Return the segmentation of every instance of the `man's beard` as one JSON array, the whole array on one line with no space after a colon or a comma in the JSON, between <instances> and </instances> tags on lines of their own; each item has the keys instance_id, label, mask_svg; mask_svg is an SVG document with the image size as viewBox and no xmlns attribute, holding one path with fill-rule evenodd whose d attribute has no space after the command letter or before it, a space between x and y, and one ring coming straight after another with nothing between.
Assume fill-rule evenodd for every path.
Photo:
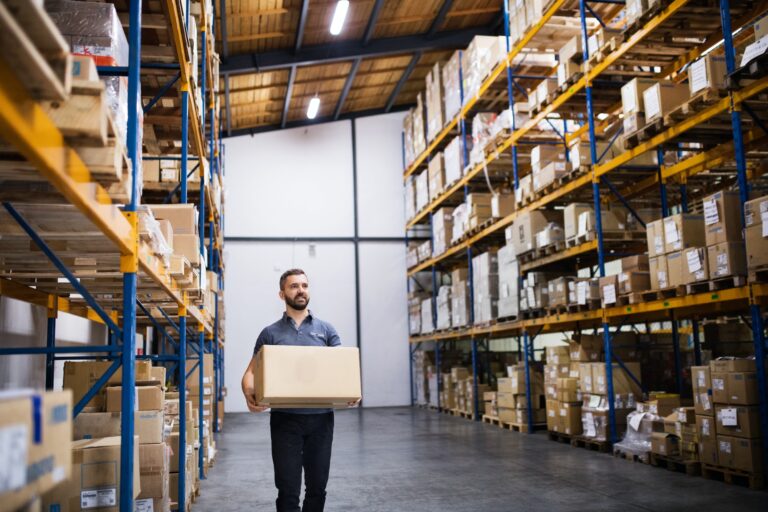
<instances>
[{"instance_id":1,"label":"man's beard","mask_svg":"<svg viewBox=\"0 0 768 512\"><path fill-rule=\"evenodd\" d=\"M298 303L294 300L287 297L285 300L286 304L295 310L302 311L308 307L309 303L309 298L303 295L298 297L295 299L304 298L306 302Z\"/></svg>"}]
</instances>

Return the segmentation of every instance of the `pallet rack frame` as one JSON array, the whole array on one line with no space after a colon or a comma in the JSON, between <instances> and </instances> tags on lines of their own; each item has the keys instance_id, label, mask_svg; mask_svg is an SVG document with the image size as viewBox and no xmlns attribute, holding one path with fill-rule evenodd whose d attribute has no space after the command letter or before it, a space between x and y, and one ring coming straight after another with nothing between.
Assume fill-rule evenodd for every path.
<instances>
[{"instance_id":1,"label":"pallet rack frame","mask_svg":"<svg viewBox=\"0 0 768 512\"><path fill-rule=\"evenodd\" d=\"M67 200L92 222L119 249L122 278L122 326L117 311L106 311L21 214L8 202L2 203L5 209L87 303L86 307L74 305L68 298L35 290L5 278L0 279L0 295L46 307L46 347L1 347L0 355L46 355L46 389L52 389L54 362L58 360L93 359L102 354L113 363L74 407L73 416L77 415L122 366L121 424L120 511L133 511L134 411L135 362L137 358L170 364L178 380L180 403L179 445L186 446L186 407L187 317L191 317L198 325L197 359L189 373L199 366L199 477L203 480L203 423L204 419L203 362L206 351L213 354L214 362L212 432L218 432L218 401L224 398L223 340L219 333L219 295L224 290L219 241L215 235L223 229L223 215L215 211L212 196L205 194L205 166L200 166L200 254L205 255L205 220L209 223L209 256L206 268L217 274L218 286L210 322L190 303L188 295L165 283L157 269L145 259L140 246L138 228L139 155L140 151L138 106L141 68L165 67L141 62L141 1L129 3L128 24L129 62L127 67L99 68L100 75L126 76L128 84L127 150L130 161L131 195L121 218L112 218L106 206L87 196L81 184L90 177L87 169L37 103L28 94L11 69L0 61L0 134L37 168ZM207 178L212 181L215 174L223 175L220 112L215 110L213 78L207 71L211 64L208 44L213 45L214 34L207 34L207 13L202 1L202 78L200 96L207 101L199 117L190 87L191 58L187 35L191 1L186 0L186 20L181 23L177 0L165 0L179 72L144 108L148 111L181 78L182 118L182 136L181 153L182 169L187 170L188 128L192 125L193 141L200 160L205 159L207 148L213 169ZM109 344L102 346L56 347L56 318L59 312L67 312L107 325ZM161 286L178 308L178 325L158 306L164 318L178 333L178 343L137 299L138 275L140 269ZM136 356L137 303L162 339L160 355ZM181 202L187 203L187 174L185 170L180 175ZM185 478L179 478L179 510L185 510ZM206 149L205 106L209 112L210 136ZM187 452L180 450L179 465L183 475ZM176 355L165 355L167 341L175 348ZM205 201L210 201L211 207L206 218ZM212 83L206 96L206 79Z\"/></svg>"},{"instance_id":2,"label":"pallet rack frame","mask_svg":"<svg viewBox=\"0 0 768 512\"><path fill-rule=\"evenodd\" d=\"M742 216L749 189L744 145L754 141L759 135L752 131L743 134L741 110L746 111L761 130L765 126L744 101L768 87L768 78L759 79L755 84L730 92L728 97L603 164L596 148L597 130L592 99L592 82L625 52L687 4L689 0L672 0L615 50L593 67L588 67L583 76L522 127L517 127L512 115L512 133L484 162L468 170L462 178L407 221L406 232L424 220L428 213L431 228L432 212L462 186L467 194L470 181L487 165L507 149L511 149L514 189L519 189L517 145L528 131L582 89L585 93L587 122L569 134L564 125L565 146L587 133L590 149L591 171L524 207L524 212L536 209L581 187L592 185L597 240L580 252L597 251L597 269L602 277L605 273L605 253L601 215L600 183L604 185L642 222L624 198L624 194L640 192L658 183L664 217L669 214L666 184L671 178L681 177L681 205L683 212L688 210L686 178L706 169L706 159L725 159L732 151L735 157ZM731 306L750 310L759 389L762 439L768 439L768 391L765 374L765 334L761 307L768 303L768 285L750 284L742 287L629 306L619 306L584 312L562 314L477 327L471 319L466 330L411 336L410 366L412 383L414 354L427 341L434 342L439 394L441 387L441 364L440 343L452 340L471 340L475 412L477 421L477 376L476 337L518 336L522 335L525 370L529 433L533 433L529 362L533 359L533 341L539 332L562 332L590 326L602 327L608 389L610 441L616 442L616 419L613 396L612 363L624 364L611 350L613 334L609 327L618 323L617 332L634 317L636 322L671 321L677 392L681 391L681 357L679 345L678 317L691 319L696 364L702 363L698 319L709 311L719 311ZM660 153L661 144L726 110L730 110L734 140L676 164L665 166L660 154L658 172L652 179L644 180L633 190L617 190L607 179L608 173L646 151L655 149ZM505 1L504 18L508 54L504 62L495 68L480 87L477 97L462 102L462 109L407 168L403 149L404 179L415 173L457 126L466 152L465 116L506 68L510 112L514 106L513 86L517 86L511 66L512 60L564 4L566 0L556 0L542 17L514 47L510 47L508 6ZM476 234L408 270L409 293L411 278L421 271L431 269L433 276L433 315L436 315L436 265L466 248L469 259L469 285L471 291L471 249L473 244L511 223L519 212L515 212ZM735 53L729 0L720 0L719 5L724 49L728 75L735 72ZM599 18L586 0L578 0L582 38L587 39L587 11ZM662 74L690 62L702 54L702 48L694 48L665 68ZM588 48L584 45L582 58L585 63L589 61ZM472 316L474 296L470 290L469 311ZM764 463L768 464L768 447L763 448ZM617 3L593 0L590 3ZM412 404L415 397L412 385Z\"/></svg>"}]
</instances>

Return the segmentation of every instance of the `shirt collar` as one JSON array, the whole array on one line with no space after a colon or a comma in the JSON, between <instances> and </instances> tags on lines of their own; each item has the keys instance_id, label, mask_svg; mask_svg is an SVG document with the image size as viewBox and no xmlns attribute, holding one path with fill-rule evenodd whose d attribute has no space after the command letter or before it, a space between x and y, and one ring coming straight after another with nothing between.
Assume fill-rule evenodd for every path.
<instances>
[{"instance_id":1,"label":"shirt collar","mask_svg":"<svg viewBox=\"0 0 768 512\"><path fill-rule=\"evenodd\" d=\"M287 315L287 312L283 312L283 314L282 319L286 322L292 325L295 324L295 323L291 317ZM310 309L308 312L308 317L307 315L306 321L312 322L313 318L313 315Z\"/></svg>"}]
</instances>

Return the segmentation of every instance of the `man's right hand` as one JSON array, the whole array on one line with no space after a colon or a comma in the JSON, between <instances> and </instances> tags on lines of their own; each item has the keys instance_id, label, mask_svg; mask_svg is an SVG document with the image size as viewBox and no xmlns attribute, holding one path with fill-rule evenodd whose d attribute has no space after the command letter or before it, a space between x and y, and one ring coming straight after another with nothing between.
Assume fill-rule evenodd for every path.
<instances>
[{"instance_id":1,"label":"man's right hand","mask_svg":"<svg viewBox=\"0 0 768 512\"><path fill-rule=\"evenodd\" d=\"M245 389L244 393L249 411L252 412L264 412L270 408L266 406L262 406L258 405L254 391L251 389Z\"/></svg>"}]
</instances>

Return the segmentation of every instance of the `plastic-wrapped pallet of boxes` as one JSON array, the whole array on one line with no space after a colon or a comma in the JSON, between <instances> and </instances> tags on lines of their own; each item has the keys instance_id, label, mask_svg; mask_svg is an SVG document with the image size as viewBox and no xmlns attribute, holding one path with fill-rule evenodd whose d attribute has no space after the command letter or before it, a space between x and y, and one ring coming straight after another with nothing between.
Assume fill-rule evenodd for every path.
<instances>
[{"instance_id":1,"label":"plastic-wrapped pallet of boxes","mask_svg":"<svg viewBox=\"0 0 768 512\"><path fill-rule=\"evenodd\" d=\"M459 327L466 326L469 321L469 299L468 272L466 268L459 268L452 271L451 276L451 327Z\"/></svg>"},{"instance_id":2,"label":"plastic-wrapped pallet of boxes","mask_svg":"<svg viewBox=\"0 0 768 512\"><path fill-rule=\"evenodd\" d=\"M461 60L459 51L455 51L450 58L444 65L442 69L442 81L444 97L444 115L446 123L453 119L458 113L461 108L460 70L460 66Z\"/></svg>"},{"instance_id":3,"label":"plastic-wrapped pallet of boxes","mask_svg":"<svg viewBox=\"0 0 768 512\"><path fill-rule=\"evenodd\" d=\"M438 210L433 216L433 238L434 242L433 251L434 256L444 253L450 245L453 232L453 209L449 207L445 207Z\"/></svg>"},{"instance_id":4,"label":"plastic-wrapped pallet of boxes","mask_svg":"<svg viewBox=\"0 0 768 512\"><path fill-rule=\"evenodd\" d=\"M429 186L428 171L424 171L416 176L416 211L418 212L424 209L429 202Z\"/></svg>"},{"instance_id":5,"label":"plastic-wrapped pallet of boxes","mask_svg":"<svg viewBox=\"0 0 768 512\"><path fill-rule=\"evenodd\" d=\"M429 162L427 171L428 175L428 191L429 201L432 201L438 197L443 191L445 187L445 174L443 153L437 153Z\"/></svg>"},{"instance_id":6,"label":"plastic-wrapped pallet of boxes","mask_svg":"<svg viewBox=\"0 0 768 512\"><path fill-rule=\"evenodd\" d=\"M430 333L434 331L433 308L432 298L428 298L421 301L421 333L426 334Z\"/></svg>"},{"instance_id":7,"label":"plastic-wrapped pallet of boxes","mask_svg":"<svg viewBox=\"0 0 768 512\"><path fill-rule=\"evenodd\" d=\"M504 36L486 36L478 35L473 38L468 47L462 54L461 62L464 102L476 95L485 77L487 77L496 65L500 63L506 55L506 41Z\"/></svg>"},{"instance_id":8,"label":"plastic-wrapped pallet of boxes","mask_svg":"<svg viewBox=\"0 0 768 512\"><path fill-rule=\"evenodd\" d=\"M497 318L498 290L499 279L498 278L498 257L495 250L489 250L488 252L478 255L472 259L473 271L473 284L474 324L483 324L488 323L492 320Z\"/></svg>"},{"instance_id":9,"label":"plastic-wrapped pallet of boxes","mask_svg":"<svg viewBox=\"0 0 768 512\"><path fill-rule=\"evenodd\" d=\"M436 328L439 330L447 329L451 327L451 286L447 285L442 285L439 289L437 297L437 324Z\"/></svg>"},{"instance_id":10,"label":"plastic-wrapped pallet of boxes","mask_svg":"<svg viewBox=\"0 0 768 512\"><path fill-rule=\"evenodd\" d=\"M450 141L444 150L443 154L444 162L444 166L445 186L449 186L459 180L463 174L463 163L462 146L460 138L457 136Z\"/></svg>"},{"instance_id":11,"label":"plastic-wrapped pallet of boxes","mask_svg":"<svg viewBox=\"0 0 768 512\"><path fill-rule=\"evenodd\" d=\"M410 166L418 155L415 150L414 141L413 123L414 119L413 115L414 109L410 109L403 118L403 128L405 152L405 163L406 167Z\"/></svg>"},{"instance_id":12,"label":"plastic-wrapped pallet of boxes","mask_svg":"<svg viewBox=\"0 0 768 512\"><path fill-rule=\"evenodd\" d=\"M519 313L519 265L516 258L514 246L509 243L498 250L498 275L499 279L498 290L498 318L516 318Z\"/></svg>"},{"instance_id":13,"label":"plastic-wrapped pallet of boxes","mask_svg":"<svg viewBox=\"0 0 768 512\"><path fill-rule=\"evenodd\" d=\"M442 129L444 125L443 106L442 69L440 63L436 63L429 72L426 77L426 89L425 94L426 98L427 120L427 141L431 142Z\"/></svg>"},{"instance_id":14,"label":"plastic-wrapped pallet of boxes","mask_svg":"<svg viewBox=\"0 0 768 512\"><path fill-rule=\"evenodd\" d=\"M414 158L415 158L422 154L426 148L426 136L424 114L424 108L422 96L422 93L418 93L416 100L416 106L411 110L411 114L413 117L412 127L413 131L413 142Z\"/></svg>"},{"instance_id":15,"label":"plastic-wrapped pallet of boxes","mask_svg":"<svg viewBox=\"0 0 768 512\"><path fill-rule=\"evenodd\" d=\"M409 298L408 302L409 308L409 334L413 335L417 335L421 333L421 304L424 299L424 296L419 294L412 294Z\"/></svg>"},{"instance_id":16,"label":"plastic-wrapped pallet of boxes","mask_svg":"<svg viewBox=\"0 0 768 512\"><path fill-rule=\"evenodd\" d=\"M452 224L452 229L451 242L454 243L460 240L461 238L468 229L469 218L468 214L469 210L467 202L458 205L453 209L452 216L453 217Z\"/></svg>"},{"instance_id":17,"label":"plastic-wrapped pallet of boxes","mask_svg":"<svg viewBox=\"0 0 768 512\"><path fill-rule=\"evenodd\" d=\"M416 178L413 176L409 176L406 181L405 186L405 217L408 222L411 219L415 216L417 210L416 205Z\"/></svg>"},{"instance_id":18,"label":"plastic-wrapped pallet of boxes","mask_svg":"<svg viewBox=\"0 0 768 512\"><path fill-rule=\"evenodd\" d=\"M517 216L512 225L507 228L505 232L507 243L511 241L514 246L517 256L536 249L536 234L546 228L549 222L562 223L562 212L551 210L534 210L524 212Z\"/></svg>"}]
</instances>

